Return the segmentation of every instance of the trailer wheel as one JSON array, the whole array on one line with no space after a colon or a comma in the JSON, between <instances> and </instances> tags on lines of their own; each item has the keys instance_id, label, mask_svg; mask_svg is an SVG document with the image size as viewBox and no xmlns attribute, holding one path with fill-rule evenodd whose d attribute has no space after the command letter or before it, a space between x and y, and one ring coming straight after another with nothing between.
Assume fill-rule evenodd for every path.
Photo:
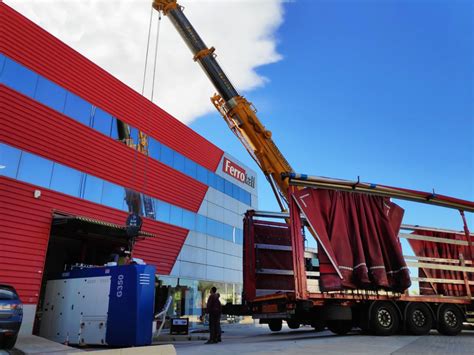
<instances>
[{"instance_id":1,"label":"trailer wheel","mask_svg":"<svg viewBox=\"0 0 474 355\"><path fill-rule=\"evenodd\" d=\"M432 328L433 324L433 317L432 313L430 309L426 304L420 303L413 303L408 306L406 317L406 324L407 330L410 334L415 335L424 335L429 333Z\"/></svg>"},{"instance_id":2,"label":"trailer wheel","mask_svg":"<svg viewBox=\"0 0 474 355\"><path fill-rule=\"evenodd\" d=\"M460 333L462 329L463 323L463 315L461 311L456 305L446 304L441 306L438 317L438 324L437 328L438 332L444 335L456 335Z\"/></svg>"},{"instance_id":3,"label":"trailer wheel","mask_svg":"<svg viewBox=\"0 0 474 355\"><path fill-rule=\"evenodd\" d=\"M375 302L370 309L370 330L376 335L387 336L395 334L398 330L400 322L400 317L397 309L392 303L388 302Z\"/></svg>"},{"instance_id":4,"label":"trailer wheel","mask_svg":"<svg viewBox=\"0 0 474 355\"><path fill-rule=\"evenodd\" d=\"M336 334L340 335L344 335L351 331L352 327L352 321L348 320L328 320L327 322L327 326L330 331Z\"/></svg>"},{"instance_id":5,"label":"trailer wheel","mask_svg":"<svg viewBox=\"0 0 474 355\"><path fill-rule=\"evenodd\" d=\"M320 332L324 330L326 326L324 321L320 320L316 320L311 322L311 328L312 326L315 332Z\"/></svg>"},{"instance_id":6,"label":"trailer wheel","mask_svg":"<svg viewBox=\"0 0 474 355\"><path fill-rule=\"evenodd\" d=\"M280 319L271 319L268 324L271 331L274 332L281 331L282 327L282 320Z\"/></svg>"},{"instance_id":7,"label":"trailer wheel","mask_svg":"<svg viewBox=\"0 0 474 355\"><path fill-rule=\"evenodd\" d=\"M299 329L300 325L300 323L298 321L294 320L286 320L287 324L290 329Z\"/></svg>"}]
</instances>

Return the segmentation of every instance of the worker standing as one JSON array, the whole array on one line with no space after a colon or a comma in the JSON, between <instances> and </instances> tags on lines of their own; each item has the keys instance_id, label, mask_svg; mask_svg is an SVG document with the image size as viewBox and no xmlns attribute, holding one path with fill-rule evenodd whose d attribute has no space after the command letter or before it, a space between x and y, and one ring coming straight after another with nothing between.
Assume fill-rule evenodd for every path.
<instances>
[{"instance_id":1,"label":"worker standing","mask_svg":"<svg viewBox=\"0 0 474 355\"><path fill-rule=\"evenodd\" d=\"M217 343L220 339L220 326L221 306L219 298L216 287L211 287L211 293L207 301L206 309L209 316L209 327L210 337L206 344Z\"/></svg>"}]
</instances>

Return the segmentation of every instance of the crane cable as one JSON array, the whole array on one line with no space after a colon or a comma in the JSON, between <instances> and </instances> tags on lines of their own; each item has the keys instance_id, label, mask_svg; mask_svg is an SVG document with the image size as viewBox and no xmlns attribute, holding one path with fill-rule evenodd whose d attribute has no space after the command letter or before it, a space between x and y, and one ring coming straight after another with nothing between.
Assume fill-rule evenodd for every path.
<instances>
[{"instance_id":1,"label":"crane cable","mask_svg":"<svg viewBox=\"0 0 474 355\"><path fill-rule=\"evenodd\" d=\"M158 19L156 37L155 44L155 48L153 68L152 84L150 101L153 103L155 86L157 59L161 20L162 19L161 12L158 12L159 16ZM146 78L147 70L148 58L150 46L151 35L152 21L154 9L152 8L151 10L149 26L147 44L144 71L142 87L142 96L144 96ZM147 143L147 148L145 164L143 186L142 190L145 191L147 183L147 175L149 160L149 146ZM147 135L148 142L149 140Z\"/></svg>"}]
</instances>

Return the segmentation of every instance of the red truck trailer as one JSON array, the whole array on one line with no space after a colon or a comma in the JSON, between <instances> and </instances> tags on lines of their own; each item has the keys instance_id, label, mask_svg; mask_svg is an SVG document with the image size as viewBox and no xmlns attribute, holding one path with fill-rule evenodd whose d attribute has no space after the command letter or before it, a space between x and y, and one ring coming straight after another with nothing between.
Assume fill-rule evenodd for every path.
<instances>
[{"instance_id":1,"label":"red truck trailer","mask_svg":"<svg viewBox=\"0 0 474 355\"><path fill-rule=\"evenodd\" d=\"M337 334L344 334L357 327L378 335L391 335L403 330L410 334L423 335L436 328L441 334L457 335L474 314L472 295L474 288L471 239L474 235L469 232L463 211L464 232L402 224L403 210L385 196L371 196L367 193L347 192L301 186L290 191L290 213L248 211L244 218L243 283L243 306L226 307L227 312L239 312L251 315L274 331L280 331L284 321L292 330L307 324L318 330L326 328ZM317 240L317 250L304 249L305 232L308 228ZM402 255L401 239L407 240L414 255ZM464 200L468 211L474 203ZM352 252L359 248L359 254Z\"/></svg>"}]
</instances>

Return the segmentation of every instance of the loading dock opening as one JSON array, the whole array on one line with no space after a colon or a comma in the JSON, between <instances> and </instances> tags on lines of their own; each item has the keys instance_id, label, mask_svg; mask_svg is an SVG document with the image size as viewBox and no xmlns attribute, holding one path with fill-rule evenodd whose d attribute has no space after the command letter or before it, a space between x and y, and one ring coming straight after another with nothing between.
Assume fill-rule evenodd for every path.
<instances>
[{"instance_id":1,"label":"loading dock opening","mask_svg":"<svg viewBox=\"0 0 474 355\"><path fill-rule=\"evenodd\" d=\"M54 212L52 217L49 241L40 293L33 330L34 334L38 335L41 320L45 289L47 281L76 265L91 266L101 266L111 261L112 255L124 250L131 251L137 239L155 236L150 233L140 231L137 238L129 236L125 225L120 225L86 217L62 213Z\"/></svg>"}]
</instances>

